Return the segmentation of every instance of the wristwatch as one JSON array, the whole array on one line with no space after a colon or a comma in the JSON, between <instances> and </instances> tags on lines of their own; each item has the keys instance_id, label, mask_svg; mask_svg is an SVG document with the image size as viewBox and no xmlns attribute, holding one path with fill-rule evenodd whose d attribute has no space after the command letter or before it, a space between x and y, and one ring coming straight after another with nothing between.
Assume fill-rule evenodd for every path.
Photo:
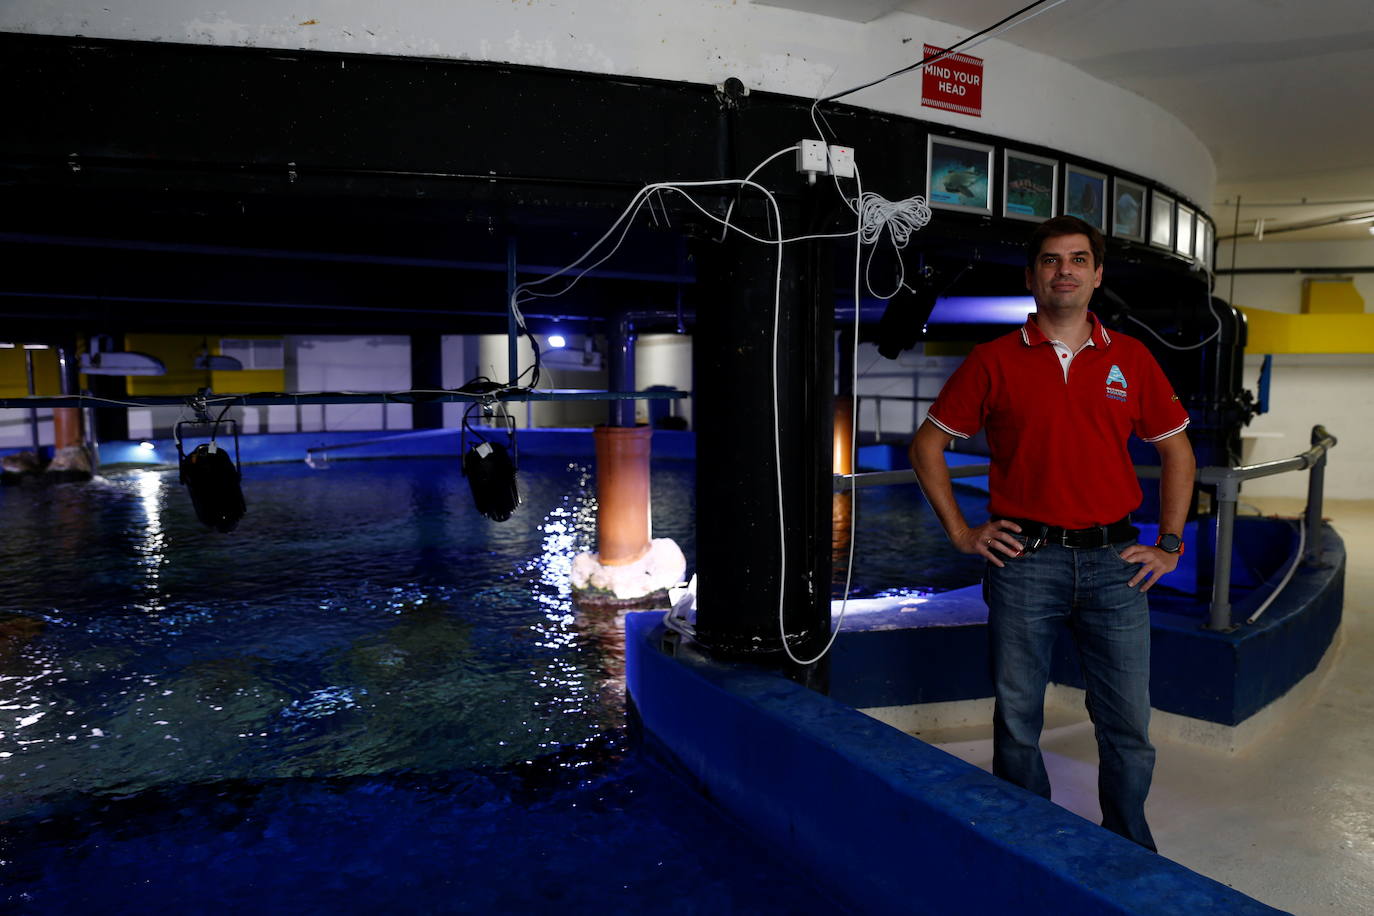
<instances>
[{"instance_id":1,"label":"wristwatch","mask_svg":"<svg viewBox=\"0 0 1374 916\"><path fill-rule=\"evenodd\" d=\"M1172 533L1166 533L1158 536L1155 546L1167 553L1182 555L1184 551L1184 542L1180 536Z\"/></svg>"}]
</instances>

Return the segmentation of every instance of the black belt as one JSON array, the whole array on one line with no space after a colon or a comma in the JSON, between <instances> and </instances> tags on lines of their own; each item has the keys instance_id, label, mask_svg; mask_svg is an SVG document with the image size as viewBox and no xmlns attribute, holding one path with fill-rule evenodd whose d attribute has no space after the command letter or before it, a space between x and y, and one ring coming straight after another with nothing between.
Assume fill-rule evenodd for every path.
<instances>
[{"instance_id":1,"label":"black belt","mask_svg":"<svg viewBox=\"0 0 1374 916\"><path fill-rule=\"evenodd\" d=\"M1128 516L1108 525L1078 529L1067 529L1031 520L1016 518L1003 519L1016 523L1029 541L1028 547L1033 550L1046 542L1077 549L1101 548L1110 544L1138 538L1139 533Z\"/></svg>"}]
</instances>

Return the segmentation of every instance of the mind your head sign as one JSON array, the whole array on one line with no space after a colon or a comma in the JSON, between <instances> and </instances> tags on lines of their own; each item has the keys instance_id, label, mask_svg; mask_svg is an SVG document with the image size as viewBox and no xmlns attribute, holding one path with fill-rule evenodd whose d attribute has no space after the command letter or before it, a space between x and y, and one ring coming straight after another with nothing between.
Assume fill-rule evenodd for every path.
<instances>
[{"instance_id":1,"label":"mind your head sign","mask_svg":"<svg viewBox=\"0 0 1374 916\"><path fill-rule=\"evenodd\" d=\"M963 54L952 54L926 65L923 69L921 105L980 117L984 70L983 59ZM945 50L925 43L923 56L927 58L941 53Z\"/></svg>"}]
</instances>

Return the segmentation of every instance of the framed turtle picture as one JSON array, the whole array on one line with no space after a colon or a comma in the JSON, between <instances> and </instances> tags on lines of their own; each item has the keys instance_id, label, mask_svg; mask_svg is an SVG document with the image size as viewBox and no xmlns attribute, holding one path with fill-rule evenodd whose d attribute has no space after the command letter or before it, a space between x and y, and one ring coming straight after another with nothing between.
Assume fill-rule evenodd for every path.
<instances>
[{"instance_id":1,"label":"framed turtle picture","mask_svg":"<svg viewBox=\"0 0 1374 916\"><path fill-rule=\"evenodd\" d=\"M1146 188L1140 184L1116 177L1113 184L1112 215L1112 236L1139 242L1146 242Z\"/></svg>"},{"instance_id":2,"label":"framed turtle picture","mask_svg":"<svg viewBox=\"0 0 1374 916\"><path fill-rule=\"evenodd\" d=\"M1105 234L1107 230L1106 221L1106 206L1107 176L1102 173L1069 164L1065 172L1064 199L1063 213L1075 216L1089 223Z\"/></svg>"},{"instance_id":3,"label":"framed turtle picture","mask_svg":"<svg viewBox=\"0 0 1374 916\"><path fill-rule=\"evenodd\" d=\"M991 187L994 149L991 145L932 135L928 138L927 161L927 201L931 207L986 214L992 214Z\"/></svg>"},{"instance_id":4,"label":"framed turtle picture","mask_svg":"<svg viewBox=\"0 0 1374 916\"><path fill-rule=\"evenodd\" d=\"M1006 149L1004 156L1003 181L1003 216L1011 218L1041 222L1053 216L1058 187L1058 164L1056 160Z\"/></svg>"}]
</instances>

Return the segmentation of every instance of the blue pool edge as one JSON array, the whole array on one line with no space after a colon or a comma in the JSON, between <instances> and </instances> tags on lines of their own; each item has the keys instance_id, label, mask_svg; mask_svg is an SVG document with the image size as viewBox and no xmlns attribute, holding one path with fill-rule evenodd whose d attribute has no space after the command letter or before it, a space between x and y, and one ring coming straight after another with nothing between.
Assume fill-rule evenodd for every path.
<instances>
[{"instance_id":1,"label":"blue pool edge","mask_svg":"<svg viewBox=\"0 0 1374 916\"><path fill-rule=\"evenodd\" d=\"M1064 915L1114 913L1184 914L1280 912L1123 839L1059 807L838 702L761 668L711 660L661 626L662 612L639 612L626 615L626 677L634 716L650 749L665 756L700 791L783 857L796 862L837 897L865 913L1025 912Z\"/></svg>"}]
</instances>

